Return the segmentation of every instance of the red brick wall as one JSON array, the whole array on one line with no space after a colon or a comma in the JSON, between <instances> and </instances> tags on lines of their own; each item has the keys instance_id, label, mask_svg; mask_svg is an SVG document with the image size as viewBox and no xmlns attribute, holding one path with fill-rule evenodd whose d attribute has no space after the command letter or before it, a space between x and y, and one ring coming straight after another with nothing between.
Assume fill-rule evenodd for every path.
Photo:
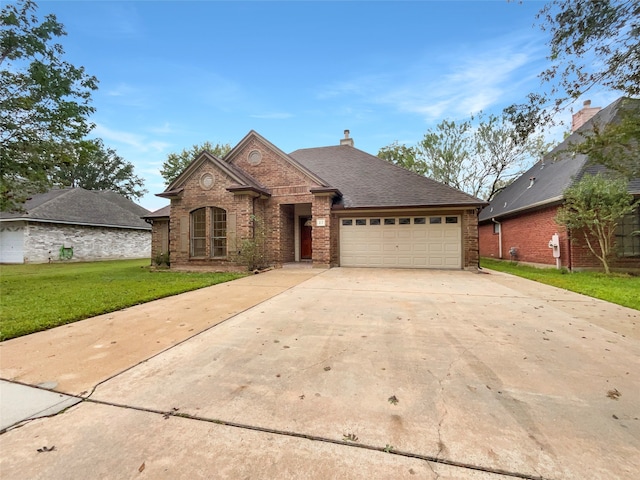
<instances>
[{"instance_id":1,"label":"red brick wall","mask_svg":"<svg viewBox=\"0 0 640 480\"><path fill-rule=\"evenodd\" d=\"M557 207L553 206L501 221L502 237L502 258L510 260L511 256L509 252L512 247L516 248L517 253L515 260L525 262L553 265L557 264L548 245L553 233L558 233L560 238L560 258L563 266L569 266L569 248L568 237L564 228L555 222L555 218ZM486 257L499 258L499 234L493 232L493 223L485 223L479 227L480 245L480 255Z\"/></svg>"},{"instance_id":2,"label":"red brick wall","mask_svg":"<svg viewBox=\"0 0 640 480\"><path fill-rule=\"evenodd\" d=\"M226 210L227 214L228 231L234 232L237 239L250 238L252 233L251 226L251 216L253 212L253 198L247 195L235 195L225 190L236 182L221 172L211 163L206 162L196 170L183 186L184 190L182 198L171 200L171 211L169 239L171 260L172 267L182 267L189 265L224 267L229 267L228 260L214 259L209 258L210 253L207 246L206 256L202 258L191 258L189 245L190 213L194 210L204 207L217 207ZM215 181L213 188L209 190L203 189L200 184L200 179L204 173L210 173L214 175ZM232 254L236 247L235 239L228 238L228 254ZM210 212L207 210L207 225L210 225ZM234 217L229 215L235 214L235 225L231 225ZM186 226L181 228L183 221Z\"/></svg>"},{"instance_id":3,"label":"red brick wall","mask_svg":"<svg viewBox=\"0 0 640 480\"><path fill-rule=\"evenodd\" d=\"M582 231L573 231L568 234L563 226L556 224L555 219L556 212L558 207L554 206L501 221L503 244L503 259L510 260L509 250L512 246L517 248L517 261L551 265L557 265L551 249L547 247L553 233L558 233L560 237L561 259L561 266L576 269L602 269L602 264L590 251L585 241ZM481 257L499 258L499 235L493 233L493 223L484 223L479 227L480 245L480 253ZM624 269L640 269L640 258L621 258L614 255L610 260L611 268Z\"/></svg>"}]
</instances>

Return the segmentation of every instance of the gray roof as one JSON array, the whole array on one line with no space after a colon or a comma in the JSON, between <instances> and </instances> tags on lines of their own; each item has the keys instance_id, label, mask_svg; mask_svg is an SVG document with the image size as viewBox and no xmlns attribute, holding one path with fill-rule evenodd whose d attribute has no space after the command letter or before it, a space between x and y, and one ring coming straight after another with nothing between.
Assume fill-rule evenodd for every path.
<instances>
[{"instance_id":1,"label":"gray roof","mask_svg":"<svg viewBox=\"0 0 640 480\"><path fill-rule=\"evenodd\" d=\"M139 229L149 230L151 227L140 217L147 215L149 211L120 195L114 192L98 191L91 191L80 188L71 188L69 189L54 189L45 193L34 195L25 202L22 212L0 212L0 221L16 220L39 221L51 223L57 223Z\"/></svg>"},{"instance_id":2,"label":"gray roof","mask_svg":"<svg viewBox=\"0 0 640 480\"><path fill-rule=\"evenodd\" d=\"M170 215L170 205L168 205L163 207L144 216L143 218L147 218L151 219L156 218L168 218Z\"/></svg>"},{"instance_id":3,"label":"gray roof","mask_svg":"<svg viewBox=\"0 0 640 480\"><path fill-rule=\"evenodd\" d=\"M452 206L483 206L486 202L458 190L394 165L384 160L348 145L341 145L297 150L289 154L293 159L325 181L330 186L338 189L343 194L340 206L347 208L382 208Z\"/></svg>"},{"instance_id":4,"label":"gray roof","mask_svg":"<svg viewBox=\"0 0 640 480\"><path fill-rule=\"evenodd\" d=\"M603 126L617 120L621 108L638 107L640 100L630 99L622 97L603 109L545 156L543 161L537 163L521 176L494 197L488 206L483 209L479 216L479 221L485 221L495 218L512 215L525 211L562 202L565 190L576 181L580 180L586 173L595 174L607 170L602 166L589 163L587 155L575 154L568 151L569 145L584 142L584 133L592 130L595 125ZM629 184L629 193L640 194L640 178L631 180Z\"/></svg>"}]
</instances>

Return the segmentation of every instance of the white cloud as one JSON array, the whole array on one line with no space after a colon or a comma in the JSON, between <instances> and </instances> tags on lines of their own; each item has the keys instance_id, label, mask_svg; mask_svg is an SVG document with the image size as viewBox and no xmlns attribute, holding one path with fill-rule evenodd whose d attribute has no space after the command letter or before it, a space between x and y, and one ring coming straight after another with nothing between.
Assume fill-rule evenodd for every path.
<instances>
[{"instance_id":1,"label":"white cloud","mask_svg":"<svg viewBox=\"0 0 640 480\"><path fill-rule=\"evenodd\" d=\"M478 44L460 51L448 51L436 56L432 54L418 59L413 63L392 72L376 73L339 81L324 87L317 94L318 99L371 104L389 106L402 113L412 113L422 116L428 121L450 118L467 117L471 114L497 106L505 106L520 99L523 84L527 85L534 83L545 53L544 48L527 36L502 38Z\"/></svg>"},{"instance_id":2,"label":"white cloud","mask_svg":"<svg viewBox=\"0 0 640 480\"><path fill-rule=\"evenodd\" d=\"M96 125L92 133L97 137L128 146L139 152L150 152L159 153L165 151L172 144L156 140L149 140L144 135L111 129L101 124L96 124Z\"/></svg>"}]
</instances>

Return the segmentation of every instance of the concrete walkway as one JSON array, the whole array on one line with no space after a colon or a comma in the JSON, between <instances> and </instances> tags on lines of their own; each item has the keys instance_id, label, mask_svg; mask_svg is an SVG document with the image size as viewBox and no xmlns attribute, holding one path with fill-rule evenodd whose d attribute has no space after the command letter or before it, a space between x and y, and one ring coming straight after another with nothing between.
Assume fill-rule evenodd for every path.
<instances>
[{"instance_id":1,"label":"concrete walkway","mask_svg":"<svg viewBox=\"0 0 640 480\"><path fill-rule=\"evenodd\" d=\"M17 371L25 383L50 379L63 388L89 390L88 399L57 416L33 421L0 436L0 451L12 453L0 459L1 478L86 478L87 472L97 478L268 478L577 479L635 479L640 468L640 374L639 312L502 274L400 270L335 269L308 272L305 281L285 280L299 272L281 270L261 275L264 288L280 281L282 292L200 333L136 365L133 353L129 363L91 377L61 363L42 377L33 366ZM170 318L197 302L189 301L152 310L160 319ZM12 350L24 360L30 345L26 336L21 349ZM84 381L63 384L70 369ZM138 337L133 319L125 336ZM5 349L2 343L2 376L5 380ZM136 317L144 320L143 308Z\"/></svg>"}]
</instances>

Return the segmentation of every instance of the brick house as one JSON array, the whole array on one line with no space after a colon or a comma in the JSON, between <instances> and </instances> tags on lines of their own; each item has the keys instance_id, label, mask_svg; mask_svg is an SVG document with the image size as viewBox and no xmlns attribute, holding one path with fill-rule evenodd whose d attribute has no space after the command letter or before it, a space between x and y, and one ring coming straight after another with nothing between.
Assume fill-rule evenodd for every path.
<instances>
[{"instance_id":1,"label":"brick house","mask_svg":"<svg viewBox=\"0 0 640 480\"><path fill-rule=\"evenodd\" d=\"M569 232L555 221L558 208L562 205L564 192L573 182L578 181L586 174L596 174L605 170L602 166L592 164L586 156L567 152L567 144L580 142L584 134L594 128L594 125L603 126L618 119L622 109L632 108L636 112L640 107L640 100L621 98L602 110L590 106L590 102L585 102L584 108L574 115L571 135L525 173L502 191L481 212L479 217L480 257L515 260L531 264L562 266L571 269L601 269L601 263L589 250L583 238L582 232ZM640 210L636 211L620 220L616 233L617 252L611 263L612 268L627 270L640 269L640 236L632 234L640 229ZM640 179L633 179L629 184L629 193L640 198ZM559 257L554 257L554 249L548 246L554 235L558 235Z\"/></svg>"},{"instance_id":2,"label":"brick house","mask_svg":"<svg viewBox=\"0 0 640 480\"><path fill-rule=\"evenodd\" d=\"M67 188L34 195L26 201L21 212L0 212L0 263L44 263L62 260L85 261L120 259L148 258L151 250L151 226L141 218L150 212L117 193L109 191L91 191L80 188Z\"/></svg>"},{"instance_id":3,"label":"brick house","mask_svg":"<svg viewBox=\"0 0 640 480\"><path fill-rule=\"evenodd\" d=\"M269 265L279 266L290 262L310 262L315 267L348 266L474 269L478 264L477 213L484 202L467 194L401 168L355 148L347 130L337 146L303 149L287 154L252 130L222 159L203 151L159 196L170 199L170 205L145 217L153 226L152 256L170 252L171 267L181 269L238 269L244 241L255 237L254 218L262 225Z\"/></svg>"}]
</instances>

